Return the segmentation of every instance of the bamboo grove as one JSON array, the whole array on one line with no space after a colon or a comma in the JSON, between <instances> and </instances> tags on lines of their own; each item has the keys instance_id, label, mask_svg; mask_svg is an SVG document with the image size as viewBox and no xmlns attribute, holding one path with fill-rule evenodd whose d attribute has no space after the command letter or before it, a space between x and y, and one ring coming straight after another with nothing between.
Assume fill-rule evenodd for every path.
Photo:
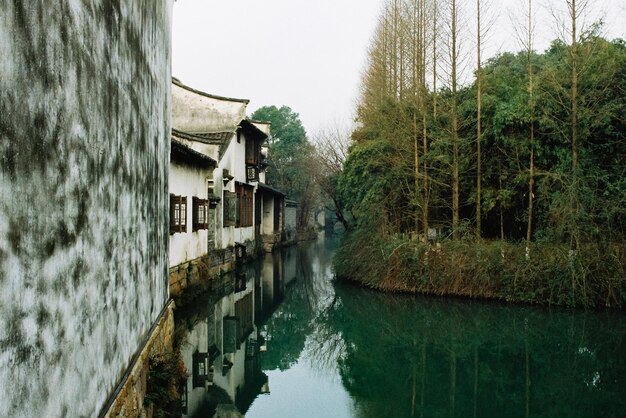
<instances>
[{"instance_id":1,"label":"bamboo grove","mask_svg":"<svg viewBox=\"0 0 626 418\"><path fill-rule=\"evenodd\" d=\"M427 263L426 259L400 273L392 267L402 252L410 259L432 247L432 241L473 253L498 241L494 263L503 258L505 246L519 261L510 271L515 275L529 263L538 268L549 261L541 258L548 247L560 254L564 271L550 287L551 300L545 295L537 297L538 302L554 301L554 293L567 292L560 304L622 305L626 296L624 242L626 227L626 44L620 39L610 41L600 37L601 23L584 27L580 22L590 6L589 0L559 0L564 12L559 29L562 34L543 54L534 50L534 0L526 0L516 15L520 52L504 53L484 61L480 53L490 25L482 0L475 0L472 11L457 0L386 0L368 54L358 111L358 128L352 133L352 146L337 185L343 212L353 214L353 227L338 254L338 273L353 277L372 276L362 280L378 288L394 272L391 288L422 289L414 282ZM372 257L379 262L382 253L381 267L360 272L356 266ZM592 275L608 275L609 289L595 290ZM453 270L462 268L451 250ZM490 291L497 297L508 297L502 289ZM592 260L607 268L591 269ZM376 249L369 255L364 244ZM426 290L438 294L437 285ZM549 267L542 274L556 274Z\"/></svg>"}]
</instances>

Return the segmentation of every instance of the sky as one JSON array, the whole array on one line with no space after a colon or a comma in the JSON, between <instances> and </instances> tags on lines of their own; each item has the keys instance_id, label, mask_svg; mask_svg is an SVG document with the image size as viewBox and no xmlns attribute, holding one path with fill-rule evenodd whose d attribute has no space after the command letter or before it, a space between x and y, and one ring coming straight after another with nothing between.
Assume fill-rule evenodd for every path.
<instances>
[{"instance_id":1,"label":"sky","mask_svg":"<svg viewBox=\"0 0 626 418\"><path fill-rule=\"evenodd\" d=\"M249 99L248 114L265 105L288 106L298 113L308 134L313 135L320 130L349 125L354 118L354 110L357 102L361 75L366 63L366 56L383 0L177 0L174 4L172 48L172 74L185 84L209 93L231 97ZM519 50L510 17L512 9L519 4L519 0L492 0L491 12L495 15L495 21L486 39L483 56L487 58L499 52ZM595 10L591 15L592 19L604 13L605 35L609 38L626 37L626 0L594 0ZM549 1L560 3L564 0L534 0L539 10L536 23L536 49L542 52L556 36L554 21L546 6ZM464 2L466 19L471 30L473 0ZM471 37L466 43L469 51L473 48ZM468 58L469 67L474 58Z\"/></svg>"}]
</instances>

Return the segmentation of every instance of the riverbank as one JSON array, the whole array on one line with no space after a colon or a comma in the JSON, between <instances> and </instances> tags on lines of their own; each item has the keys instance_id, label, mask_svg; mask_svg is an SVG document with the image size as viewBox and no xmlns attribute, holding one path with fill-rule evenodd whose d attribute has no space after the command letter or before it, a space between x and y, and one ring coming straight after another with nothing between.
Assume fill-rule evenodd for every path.
<instances>
[{"instance_id":1,"label":"riverbank","mask_svg":"<svg viewBox=\"0 0 626 418\"><path fill-rule=\"evenodd\" d=\"M460 241L447 241L433 245L403 238L384 238L354 234L344 238L335 258L335 267L338 278L355 281L365 286L383 291L493 299L515 302L561 306L622 309L626 304L626 244L586 244L575 252L561 244L532 243L527 250L525 242L517 243L498 241L484 241L479 243Z\"/></svg>"}]
</instances>

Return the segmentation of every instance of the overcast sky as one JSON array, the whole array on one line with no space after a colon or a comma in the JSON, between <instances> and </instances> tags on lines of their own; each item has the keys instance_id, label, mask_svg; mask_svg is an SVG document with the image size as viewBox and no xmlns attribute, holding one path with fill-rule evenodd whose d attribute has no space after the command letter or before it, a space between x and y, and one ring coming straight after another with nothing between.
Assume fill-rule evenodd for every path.
<instances>
[{"instance_id":1,"label":"overcast sky","mask_svg":"<svg viewBox=\"0 0 626 418\"><path fill-rule=\"evenodd\" d=\"M383 0L177 0L174 5L173 40L173 75L189 86L211 93L232 97L250 99L249 113L264 105L287 105L299 114L308 133L313 134L320 129L339 123L347 124L352 121L367 50ZM493 0L498 17L485 47L485 59L499 51L518 50L510 21L510 8L518 4L520 0ZM604 11L606 37L625 37L626 23L626 0L595 0L597 13ZM537 20L536 49L543 50L556 35L553 22L545 8L548 0L536 0L537 8L543 6ZM476 1L467 1L468 19L472 23L471 9Z\"/></svg>"}]
</instances>

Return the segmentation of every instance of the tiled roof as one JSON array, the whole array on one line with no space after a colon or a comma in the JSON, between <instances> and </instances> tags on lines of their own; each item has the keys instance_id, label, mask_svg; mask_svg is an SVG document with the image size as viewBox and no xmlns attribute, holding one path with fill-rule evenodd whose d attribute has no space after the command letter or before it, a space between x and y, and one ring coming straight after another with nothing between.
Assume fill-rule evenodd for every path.
<instances>
[{"instance_id":1,"label":"tiled roof","mask_svg":"<svg viewBox=\"0 0 626 418\"><path fill-rule=\"evenodd\" d=\"M262 191L277 195L285 196L287 195L283 192L273 187L259 181L258 185L258 189Z\"/></svg>"},{"instance_id":2,"label":"tiled roof","mask_svg":"<svg viewBox=\"0 0 626 418\"><path fill-rule=\"evenodd\" d=\"M196 151L171 137L171 159L190 164L196 165L207 168L213 168L217 166L217 162L209 156Z\"/></svg>"},{"instance_id":3,"label":"tiled roof","mask_svg":"<svg viewBox=\"0 0 626 418\"><path fill-rule=\"evenodd\" d=\"M181 81L174 77L172 77L173 84L194 93L211 98L228 101L234 102L238 102L248 104L250 99L244 99L234 98L216 95L207 93L190 87L182 83Z\"/></svg>"},{"instance_id":4,"label":"tiled roof","mask_svg":"<svg viewBox=\"0 0 626 418\"><path fill-rule=\"evenodd\" d=\"M228 131L217 132L207 133L191 133L172 129L172 135L179 138L206 143L213 144L221 144L229 140L232 136L234 132Z\"/></svg>"},{"instance_id":5,"label":"tiled roof","mask_svg":"<svg viewBox=\"0 0 626 418\"><path fill-rule=\"evenodd\" d=\"M204 139L214 140L225 141L229 140L232 136L234 132L225 131L223 132L198 133L194 134L195 136L200 137Z\"/></svg>"}]
</instances>

